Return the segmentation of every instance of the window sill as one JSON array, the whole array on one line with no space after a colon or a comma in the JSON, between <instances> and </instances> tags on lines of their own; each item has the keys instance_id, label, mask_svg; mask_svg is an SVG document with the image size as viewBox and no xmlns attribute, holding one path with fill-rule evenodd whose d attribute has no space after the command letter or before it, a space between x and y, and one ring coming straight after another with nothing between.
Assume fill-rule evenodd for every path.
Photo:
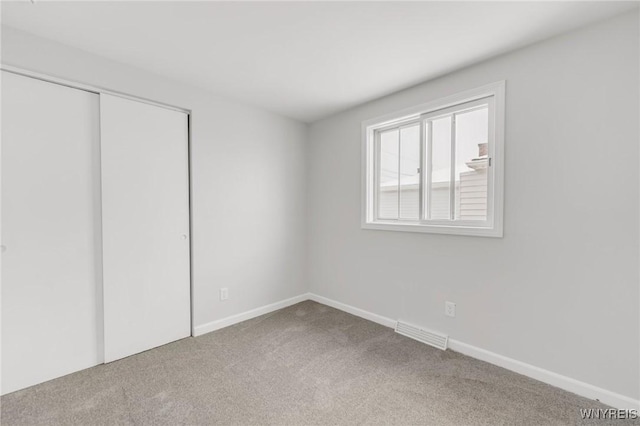
<instances>
[{"instance_id":1,"label":"window sill","mask_svg":"<svg viewBox=\"0 0 640 426\"><path fill-rule=\"evenodd\" d=\"M409 232L426 233L484 237L503 238L503 230L498 228L462 226L440 225L429 225L413 223L398 223L376 222L364 222L361 226L362 229L375 230Z\"/></svg>"}]
</instances>

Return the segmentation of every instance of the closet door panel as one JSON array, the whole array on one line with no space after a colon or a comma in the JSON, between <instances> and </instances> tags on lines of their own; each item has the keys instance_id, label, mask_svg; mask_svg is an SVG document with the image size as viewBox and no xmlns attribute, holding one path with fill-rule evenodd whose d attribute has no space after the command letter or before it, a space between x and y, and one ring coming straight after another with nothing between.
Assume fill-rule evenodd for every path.
<instances>
[{"instance_id":1,"label":"closet door panel","mask_svg":"<svg viewBox=\"0 0 640 426\"><path fill-rule=\"evenodd\" d=\"M105 359L107 363L190 335L190 282L188 180L188 133L187 114L110 95L101 95L101 136L105 328Z\"/></svg>"},{"instance_id":2,"label":"closet door panel","mask_svg":"<svg viewBox=\"0 0 640 426\"><path fill-rule=\"evenodd\" d=\"M102 363L102 330L100 250L99 115L99 98L95 94L2 71L2 78L2 296L2 394L7 393Z\"/></svg>"}]
</instances>

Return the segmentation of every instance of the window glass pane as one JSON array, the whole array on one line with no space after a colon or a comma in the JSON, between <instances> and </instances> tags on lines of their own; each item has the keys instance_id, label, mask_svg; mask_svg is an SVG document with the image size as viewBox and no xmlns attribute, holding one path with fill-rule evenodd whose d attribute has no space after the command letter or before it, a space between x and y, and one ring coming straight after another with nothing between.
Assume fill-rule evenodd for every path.
<instances>
[{"instance_id":1,"label":"window glass pane","mask_svg":"<svg viewBox=\"0 0 640 426\"><path fill-rule=\"evenodd\" d=\"M403 128L400 131L400 218L405 219L419 219L420 187L420 176L419 172L420 162L420 125L418 124L412 126Z\"/></svg>"},{"instance_id":2,"label":"window glass pane","mask_svg":"<svg viewBox=\"0 0 640 426\"><path fill-rule=\"evenodd\" d=\"M431 143L431 184L429 196L429 205L430 219L451 219L450 198L451 160L451 116L441 118L431 121L432 130Z\"/></svg>"},{"instance_id":3,"label":"window glass pane","mask_svg":"<svg viewBox=\"0 0 640 426\"><path fill-rule=\"evenodd\" d=\"M378 205L378 217L384 219L398 219L398 195L399 161L399 132L397 128L380 134L380 163Z\"/></svg>"},{"instance_id":4,"label":"window glass pane","mask_svg":"<svg viewBox=\"0 0 640 426\"><path fill-rule=\"evenodd\" d=\"M483 221L487 219L487 196L488 136L488 108L487 106L467 112L456 114L455 130L456 148L455 176L456 182L456 210L455 219L464 220L479 220Z\"/></svg>"}]
</instances>

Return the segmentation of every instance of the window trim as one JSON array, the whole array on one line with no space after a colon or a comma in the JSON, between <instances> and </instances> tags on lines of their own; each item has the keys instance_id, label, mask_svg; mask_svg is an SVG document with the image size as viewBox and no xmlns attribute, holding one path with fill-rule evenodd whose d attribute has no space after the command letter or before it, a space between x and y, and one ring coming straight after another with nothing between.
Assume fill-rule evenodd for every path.
<instances>
[{"instance_id":1,"label":"window trim","mask_svg":"<svg viewBox=\"0 0 640 426\"><path fill-rule=\"evenodd\" d=\"M504 139L505 117L505 90L506 82L503 80L429 102L362 122L362 149L361 228L366 229L491 237L503 237L504 194ZM492 218L482 222L476 221L445 221L425 220L421 217L418 221L377 219L377 190L375 184L378 178L375 168L379 160L377 135L380 131L419 122L422 134L427 131L426 120L449 113L461 104L474 102L489 97L493 97L493 118L493 127L493 139L489 146L489 154L492 170L489 174L487 184L489 189L487 203L492 206ZM428 173L421 169L420 184L420 202L423 212L427 201L422 189L427 185ZM423 147L421 143L421 156L424 156Z\"/></svg>"}]
</instances>

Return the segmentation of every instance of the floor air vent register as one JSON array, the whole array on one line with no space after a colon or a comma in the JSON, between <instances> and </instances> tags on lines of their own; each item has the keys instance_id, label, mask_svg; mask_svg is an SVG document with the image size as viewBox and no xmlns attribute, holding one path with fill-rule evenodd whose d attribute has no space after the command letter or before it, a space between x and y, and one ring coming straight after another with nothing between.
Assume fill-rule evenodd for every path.
<instances>
[{"instance_id":1,"label":"floor air vent register","mask_svg":"<svg viewBox=\"0 0 640 426\"><path fill-rule=\"evenodd\" d=\"M448 336L399 321L398 321L396 325L395 331L400 334L413 339L437 348L443 350L447 350Z\"/></svg>"}]
</instances>

